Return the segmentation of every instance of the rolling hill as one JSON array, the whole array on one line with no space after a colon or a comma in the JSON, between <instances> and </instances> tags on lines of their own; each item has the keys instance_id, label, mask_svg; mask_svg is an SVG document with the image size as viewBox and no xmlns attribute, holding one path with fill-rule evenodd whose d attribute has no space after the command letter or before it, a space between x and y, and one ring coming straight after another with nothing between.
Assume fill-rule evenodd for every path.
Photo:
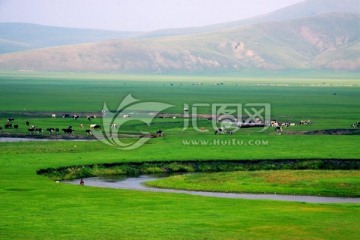
<instances>
[{"instance_id":1,"label":"rolling hill","mask_svg":"<svg viewBox=\"0 0 360 240\"><path fill-rule=\"evenodd\" d=\"M112 39L117 39L133 37L142 33L136 32L122 32L98 30L57 27L45 26L33 24L21 23L0 23L0 54L7 53L16 52L48 47L83 43L90 42L94 42Z\"/></svg>"},{"instance_id":2,"label":"rolling hill","mask_svg":"<svg viewBox=\"0 0 360 240\"><path fill-rule=\"evenodd\" d=\"M223 72L240 71L248 69L267 70L312 70L316 69L342 71L360 71L360 1L350 0L337 1L333 0L308 0L270 14L247 20L195 29L189 29L167 30L133 36L133 38L110 40L99 42L46 48L29 51L7 54L0 54L0 70L9 70L70 71L81 72L165 73Z\"/></svg>"}]
</instances>

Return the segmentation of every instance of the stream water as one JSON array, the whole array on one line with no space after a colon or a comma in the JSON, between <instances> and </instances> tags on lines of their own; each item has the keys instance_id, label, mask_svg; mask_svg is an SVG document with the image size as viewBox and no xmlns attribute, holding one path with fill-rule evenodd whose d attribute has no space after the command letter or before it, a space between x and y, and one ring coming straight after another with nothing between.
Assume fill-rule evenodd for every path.
<instances>
[{"instance_id":1,"label":"stream water","mask_svg":"<svg viewBox=\"0 0 360 240\"><path fill-rule=\"evenodd\" d=\"M85 186L100 187L123 189L142 191L158 192L187 194L211 197L226 198L250 199L259 200L259 199L268 200L294 201L296 202L319 203L360 203L360 198L331 197L309 196L290 195L268 194L259 194L237 193L228 193L212 192L198 191L182 190L164 189L149 187L145 186L144 183L150 181L159 179L161 177L155 176L142 175L138 177L128 177L122 176L118 177L116 176L109 178L100 177L84 178ZM75 184L79 184L80 178L72 181L63 181L66 183Z\"/></svg>"}]
</instances>

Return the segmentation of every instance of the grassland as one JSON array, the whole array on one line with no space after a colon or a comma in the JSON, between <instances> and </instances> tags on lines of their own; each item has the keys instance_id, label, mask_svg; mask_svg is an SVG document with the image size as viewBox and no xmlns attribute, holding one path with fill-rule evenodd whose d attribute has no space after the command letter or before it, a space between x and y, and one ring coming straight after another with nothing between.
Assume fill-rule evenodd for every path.
<instances>
[{"instance_id":1,"label":"grassland","mask_svg":"<svg viewBox=\"0 0 360 240\"><path fill-rule=\"evenodd\" d=\"M48 178L35 174L38 169L88 164L134 161L191 160L219 160L312 158L358 159L360 152L358 147L359 135L309 135L286 133L279 135L271 129L259 134L256 129L242 129L233 135L215 135L211 132L197 132L190 128L182 132L183 119L158 119L149 127L137 122L130 123L124 127L123 132L154 131L162 128L165 132L165 137L152 139L140 148L132 151L122 151L97 141L75 142L38 142L0 143L0 195L0 239L204 239L288 239L290 235L294 239L356 239L360 223L360 210L358 204L311 204L269 201L234 200L161 193L154 193L75 186L56 183ZM28 120L40 127L63 127L73 125L76 133L82 131L79 126L82 121L88 125L87 119L52 119L45 114L53 112L100 112L104 101L108 102L111 108L115 109L124 96L130 93L143 101L162 101L176 106L168 111L175 113L183 110L183 103L268 102L272 104L272 117L289 121L298 121L302 119L312 119L314 124L306 126L296 126L289 131L303 131L336 128L348 128L350 124L360 119L359 106L360 92L357 79L346 78L342 79L295 79L286 86L287 77L275 77L270 80L244 78L231 76L227 78L193 76L182 77L111 76L64 74L16 74L4 73L0 78L0 126L4 124L8 115L13 115L20 126L19 130L4 130L5 133L26 133L24 122ZM184 140L200 140L211 141L230 138L244 141L267 140L268 145L184 144ZM210 129L210 122L201 120L198 125ZM224 85L210 85L223 81ZM204 85L191 85L201 81ZM36 113L29 117L23 113ZM91 122L101 122L97 119Z\"/></svg>"},{"instance_id":2,"label":"grassland","mask_svg":"<svg viewBox=\"0 0 360 240\"><path fill-rule=\"evenodd\" d=\"M214 173L200 174L190 174L175 176L146 183L149 185L156 187L194 190L201 191L240 192L253 193L271 193L284 194L334 196L360 197L360 171L311 171L262 171Z\"/></svg>"}]
</instances>

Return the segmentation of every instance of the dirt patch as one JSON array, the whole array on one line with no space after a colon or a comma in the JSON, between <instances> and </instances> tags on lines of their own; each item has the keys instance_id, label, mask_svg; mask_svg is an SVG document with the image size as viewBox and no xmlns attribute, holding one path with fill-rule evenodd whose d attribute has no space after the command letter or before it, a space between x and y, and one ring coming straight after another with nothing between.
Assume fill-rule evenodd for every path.
<instances>
[{"instance_id":1,"label":"dirt patch","mask_svg":"<svg viewBox=\"0 0 360 240\"><path fill-rule=\"evenodd\" d=\"M360 128L356 129L329 129L321 130L309 131L303 133L306 135L360 135Z\"/></svg>"}]
</instances>

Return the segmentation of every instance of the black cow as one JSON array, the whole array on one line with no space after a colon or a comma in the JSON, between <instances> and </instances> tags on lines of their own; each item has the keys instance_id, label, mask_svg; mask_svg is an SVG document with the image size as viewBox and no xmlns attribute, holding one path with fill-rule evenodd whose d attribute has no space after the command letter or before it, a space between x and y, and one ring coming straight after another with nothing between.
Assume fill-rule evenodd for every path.
<instances>
[{"instance_id":1,"label":"black cow","mask_svg":"<svg viewBox=\"0 0 360 240\"><path fill-rule=\"evenodd\" d=\"M14 126L14 129L18 129L19 127L18 123L17 125L16 123Z\"/></svg>"},{"instance_id":2,"label":"black cow","mask_svg":"<svg viewBox=\"0 0 360 240\"><path fill-rule=\"evenodd\" d=\"M14 118L10 117L8 118L8 122L11 122L15 120Z\"/></svg>"},{"instance_id":3,"label":"black cow","mask_svg":"<svg viewBox=\"0 0 360 240\"><path fill-rule=\"evenodd\" d=\"M30 122L29 124L29 121L26 121L26 125L29 126Z\"/></svg>"},{"instance_id":4,"label":"black cow","mask_svg":"<svg viewBox=\"0 0 360 240\"><path fill-rule=\"evenodd\" d=\"M62 129L62 130L64 133L69 135L73 133L75 131L72 129L67 128L69 129Z\"/></svg>"},{"instance_id":5,"label":"black cow","mask_svg":"<svg viewBox=\"0 0 360 240\"><path fill-rule=\"evenodd\" d=\"M12 123L8 123L10 122L7 123L4 125L5 129L13 128L12 127Z\"/></svg>"},{"instance_id":6,"label":"black cow","mask_svg":"<svg viewBox=\"0 0 360 240\"><path fill-rule=\"evenodd\" d=\"M62 117L65 118L69 118L70 116L70 114L63 114Z\"/></svg>"},{"instance_id":7,"label":"black cow","mask_svg":"<svg viewBox=\"0 0 360 240\"><path fill-rule=\"evenodd\" d=\"M28 130L30 134L34 134L35 132L35 128L28 128Z\"/></svg>"}]
</instances>

